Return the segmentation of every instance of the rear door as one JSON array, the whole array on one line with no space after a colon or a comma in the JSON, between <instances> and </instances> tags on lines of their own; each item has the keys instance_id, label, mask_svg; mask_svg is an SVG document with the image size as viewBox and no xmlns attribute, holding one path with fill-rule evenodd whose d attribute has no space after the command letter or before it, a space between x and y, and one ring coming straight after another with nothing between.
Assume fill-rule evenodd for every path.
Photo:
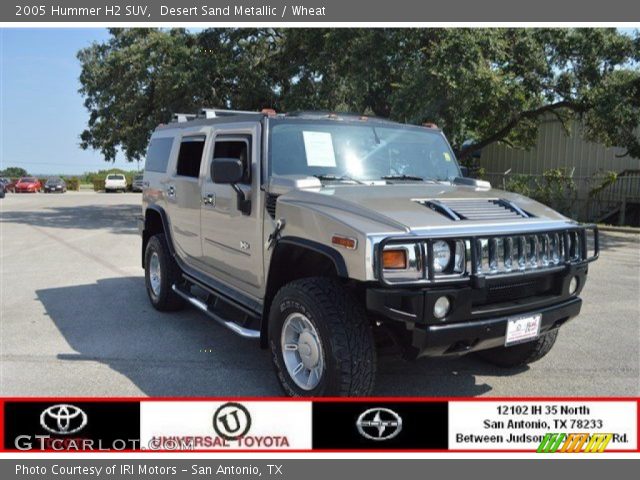
<instances>
[{"instance_id":1,"label":"rear door","mask_svg":"<svg viewBox=\"0 0 640 480\"><path fill-rule=\"evenodd\" d=\"M199 178L206 139L206 135L201 133L185 133L179 139L180 143L173 173L165 184L165 196L169 212L170 226L173 242L179 255L187 262L193 264L201 257L202 251L200 239L200 210L201 198Z\"/></svg>"},{"instance_id":2,"label":"rear door","mask_svg":"<svg viewBox=\"0 0 640 480\"><path fill-rule=\"evenodd\" d=\"M202 185L201 236L204 266L210 274L256 298L260 298L263 279L263 264L261 207L260 202L260 123L249 122L215 127ZM245 166L245 174L243 180L238 186L251 201L251 211L247 215L238 209L237 194L230 185L213 183L210 172L213 159L218 157L223 158L240 158Z\"/></svg>"}]
</instances>

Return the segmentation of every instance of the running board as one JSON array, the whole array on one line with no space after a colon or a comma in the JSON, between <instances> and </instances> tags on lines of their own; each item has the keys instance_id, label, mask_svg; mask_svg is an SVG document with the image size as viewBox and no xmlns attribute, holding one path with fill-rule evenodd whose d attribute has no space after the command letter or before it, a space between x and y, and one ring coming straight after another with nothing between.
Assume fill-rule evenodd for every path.
<instances>
[{"instance_id":1,"label":"running board","mask_svg":"<svg viewBox=\"0 0 640 480\"><path fill-rule=\"evenodd\" d=\"M224 326L235 333L245 338L258 339L260 338L260 331L246 328L241 326L218 315L210 310L205 302L181 290L174 284L171 289L177 294L186 300L192 305L206 314L217 322Z\"/></svg>"}]
</instances>

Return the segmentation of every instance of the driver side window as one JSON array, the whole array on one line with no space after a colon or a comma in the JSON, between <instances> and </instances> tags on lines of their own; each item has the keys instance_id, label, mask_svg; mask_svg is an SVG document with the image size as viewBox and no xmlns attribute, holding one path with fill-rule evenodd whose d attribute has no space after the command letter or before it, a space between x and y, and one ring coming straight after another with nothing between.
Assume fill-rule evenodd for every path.
<instances>
[{"instance_id":1,"label":"driver side window","mask_svg":"<svg viewBox=\"0 0 640 480\"><path fill-rule=\"evenodd\" d=\"M225 139L224 137L221 137L215 142L213 158L229 158L240 159L243 165L244 173L241 183L246 184L251 184L251 172L250 141L250 137L242 138Z\"/></svg>"}]
</instances>

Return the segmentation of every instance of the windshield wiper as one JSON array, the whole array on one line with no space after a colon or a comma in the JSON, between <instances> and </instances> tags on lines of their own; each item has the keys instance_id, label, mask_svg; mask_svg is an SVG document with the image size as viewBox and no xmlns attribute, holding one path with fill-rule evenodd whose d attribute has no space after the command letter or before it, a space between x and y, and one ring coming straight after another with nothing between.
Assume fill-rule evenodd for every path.
<instances>
[{"instance_id":1,"label":"windshield wiper","mask_svg":"<svg viewBox=\"0 0 640 480\"><path fill-rule=\"evenodd\" d=\"M422 177L414 175L399 174L397 175L386 175L381 177L381 179L386 180L407 180L422 181L426 180ZM427 179L430 180L432 179Z\"/></svg>"},{"instance_id":2,"label":"windshield wiper","mask_svg":"<svg viewBox=\"0 0 640 480\"><path fill-rule=\"evenodd\" d=\"M322 181L350 181L354 182L358 184L364 184L364 182L358 180L351 177L347 175L343 175L339 176L332 174L319 174L317 175L313 175L317 178Z\"/></svg>"}]
</instances>

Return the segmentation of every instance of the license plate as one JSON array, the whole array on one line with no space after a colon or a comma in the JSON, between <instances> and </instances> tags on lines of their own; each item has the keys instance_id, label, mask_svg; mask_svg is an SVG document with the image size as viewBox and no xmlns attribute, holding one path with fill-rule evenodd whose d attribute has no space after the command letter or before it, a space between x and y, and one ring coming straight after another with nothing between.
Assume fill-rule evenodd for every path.
<instances>
[{"instance_id":1,"label":"license plate","mask_svg":"<svg viewBox=\"0 0 640 480\"><path fill-rule=\"evenodd\" d=\"M536 315L531 315L509 318L507 322L507 326L505 340L505 346L508 346L533 340L539 337L542 314L534 314Z\"/></svg>"}]
</instances>

